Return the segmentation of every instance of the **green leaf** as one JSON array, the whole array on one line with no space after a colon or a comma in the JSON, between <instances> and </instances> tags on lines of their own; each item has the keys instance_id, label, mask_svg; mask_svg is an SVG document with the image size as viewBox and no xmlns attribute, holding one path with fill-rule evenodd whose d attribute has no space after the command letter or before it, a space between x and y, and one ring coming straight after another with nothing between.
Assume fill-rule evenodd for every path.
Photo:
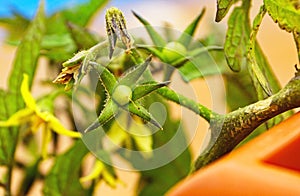
<instances>
[{"instance_id":1,"label":"green leaf","mask_svg":"<svg viewBox=\"0 0 300 196\"><path fill-rule=\"evenodd\" d=\"M68 41L68 44L64 46L56 46L55 48L51 48L45 51L45 55L52 60L59 63L68 59L72 57L72 55L78 51L78 45L85 48L90 36L86 37L86 36L81 37L81 40L75 39L74 36L78 37L79 32L73 29L70 30L68 27L67 22L79 26L86 26L88 22L97 11L101 7L108 1L106 0L90 0L88 2L74 6L70 9L61 10L55 13L51 16L47 18L47 36L51 37L50 43L55 43L59 42L63 44ZM71 39L74 38L74 41Z\"/></svg>"},{"instance_id":2,"label":"green leaf","mask_svg":"<svg viewBox=\"0 0 300 196\"><path fill-rule=\"evenodd\" d=\"M264 98L264 91L269 97L273 94L272 90L269 84L267 79L262 71L262 66L264 65L258 65L258 63L256 59L256 47L257 45L256 40L256 36L263 18L266 12L264 6L262 6L258 14L254 19L249 43L248 56L248 68L258 95L259 100Z\"/></svg>"},{"instance_id":3,"label":"green leaf","mask_svg":"<svg viewBox=\"0 0 300 196\"><path fill-rule=\"evenodd\" d=\"M197 27L199 22L203 16L205 12L205 8L203 8L201 12L188 26L184 31L177 41L186 47L188 47L188 45L189 45L191 41L195 31Z\"/></svg>"},{"instance_id":4,"label":"green leaf","mask_svg":"<svg viewBox=\"0 0 300 196\"><path fill-rule=\"evenodd\" d=\"M15 11L15 12L11 13L14 15L12 17L6 18L0 18L0 22L1 26L6 26L9 33L8 38L9 42L19 40L22 35L24 35L24 32L27 28L30 22L29 20L19 13ZM17 31L15 30L18 29Z\"/></svg>"},{"instance_id":5,"label":"green leaf","mask_svg":"<svg viewBox=\"0 0 300 196\"><path fill-rule=\"evenodd\" d=\"M132 97L132 101L135 101L143 97L144 97L157 89L167 85L170 84L170 81L165 81L167 82L158 83L154 82L146 83L136 86L133 91Z\"/></svg>"},{"instance_id":6,"label":"green leaf","mask_svg":"<svg viewBox=\"0 0 300 196\"><path fill-rule=\"evenodd\" d=\"M268 80L270 87L274 93L278 92L281 88L280 84L277 78L274 74L268 61L258 43L256 43L255 50L256 60L258 65Z\"/></svg>"},{"instance_id":7,"label":"green leaf","mask_svg":"<svg viewBox=\"0 0 300 196\"><path fill-rule=\"evenodd\" d=\"M56 157L54 165L50 171L45 178L45 181L43 191L44 195L86 195L86 190L82 186L79 180L80 175L81 163L85 155L89 152L88 150L81 140L77 140L75 144L65 153Z\"/></svg>"},{"instance_id":8,"label":"green leaf","mask_svg":"<svg viewBox=\"0 0 300 196\"><path fill-rule=\"evenodd\" d=\"M68 45L73 44L74 44L72 39L70 35L68 34L56 35L58 34L53 34L51 35L46 35L43 37L42 44L42 48L47 50L56 49L62 47L68 47Z\"/></svg>"},{"instance_id":9,"label":"green leaf","mask_svg":"<svg viewBox=\"0 0 300 196\"><path fill-rule=\"evenodd\" d=\"M63 34L52 34L46 35L43 37L42 44L42 55L46 56L47 57L54 63L58 62L59 64L67 59L71 58L73 54L77 51L77 49L73 40L72 39L71 35L67 33Z\"/></svg>"},{"instance_id":10,"label":"green leaf","mask_svg":"<svg viewBox=\"0 0 300 196\"><path fill-rule=\"evenodd\" d=\"M92 17L98 10L100 8L105 5L108 1L109 0L89 0L88 2L80 4L77 5L72 7L72 9L68 8L57 12L47 19L47 34L63 34L68 32L67 25L66 27L66 22L70 22L79 26L86 26L89 21Z\"/></svg>"},{"instance_id":11,"label":"green leaf","mask_svg":"<svg viewBox=\"0 0 300 196\"><path fill-rule=\"evenodd\" d=\"M265 94L269 96L270 96L274 93L273 92L269 83L266 77L262 71L263 70L262 65L264 64L259 65L256 59L256 56L260 56L262 54L256 54L257 49L253 48L254 51L250 53L252 53L249 59L249 71L251 75L254 85L256 89L257 94L259 99L263 99L265 96Z\"/></svg>"},{"instance_id":12,"label":"green leaf","mask_svg":"<svg viewBox=\"0 0 300 196\"><path fill-rule=\"evenodd\" d=\"M218 22L219 22L225 17L229 10L232 5L236 2L238 1L236 0L218 0L217 3L217 10L216 17L215 21Z\"/></svg>"},{"instance_id":13,"label":"green leaf","mask_svg":"<svg viewBox=\"0 0 300 196\"><path fill-rule=\"evenodd\" d=\"M0 127L0 164L8 164L8 158L7 154L11 154L7 152L8 148L8 146L10 142L8 142L10 138L9 137L9 128ZM0 93L0 120L5 120L8 118L6 108L5 97L5 93L1 88Z\"/></svg>"},{"instance_id":14,"label":"green leaf","mask_svg":"<svg viewBox=\"0 0 300 196\"><path fill-rule=\"evenodd\" d=\"M89 0L88 2L81 4L79 4L71 9L65 9L62 13L65 19L66 20L80 26L86 26L89 21L94 14L96 14L97 10L105 5L108 1L109 0Z\"/></svg>"},{"instance_id":15,"label":"green leaf","mask_svg":"<svg viewBox=\"0 0 300 196\"><path fill-rule=\"evenodd\" d=\"M88 30L84 28L70 22L68 23L68 27L70 31L72 37L76 44L79 49L87 49L97 44L98 42L98 41L95 36L96 35L91 34Z\"/></svg>"},{"instance_id":16,"label":"green leaf","mask_svg":"<svg viewBox=\"0 0 300 196\"><path fill-rule=\"evenodd\" d=\"M164 47L166 44L166 42L155 29L151 26L149 22L137 14L138 13L133 12L134 16L144 25L154 44L156 46L160 47Z\"/></svg>"},{"instance_id":17,"label":"green leaf","mask_svg":"<svg viewBox=\"0 0 300 196\"><path fill-rule=\"evenodd\" d=\"M16 95L14 96L10 103L16 106L14 111L9 111L12 113L23 107L24 103L20 93L20 88L22 80L23 74L26 73L29 77L29 86L31 87L33 79L37 65L37 63L40 53L41 44L43 36L45 29L44 6L45 5L41 4L34 19L29 26L19 46L14 60L14 64L11 71L8 83L9 88L11 93Z\"/></svg>"},{"instance_id":18,"label":"green leaf","mask_svg":"<svg viewBox=\"0 0 300 196\"><path fill-rule=\"evenodd\" d=\"M268 13L276 23L278 22L280 28L285 30L289 32L294 31L300 33L300 24L299 26L300 16L299 1L295 0L296 1L276 0L264 0L264 4L266 9Z\"/></svg>"},{"instance_id":19,"label":"green leaf","mask_svg":"<svg viewBox=\"0 0 300 196\"><path fill-rule=\"evenodd\" d=\"M0 164L9 165L13 162L13 160L15 148L17 141L18 129L14 127L0 127ZM0 120L7 120L9 117L11 112L10 111L15 109L15 106L10 103L11 98L13 97L12 94L7 93L2 90L0 90Z\"/></svg>"},{"instance_id":20,"label":"green leaf","mask_svg":"<svg viewBox=\"0 0 300 196\"><path fill-rule=\"evenodd\" d=\"M36 68L37 62L39 55L41 42L43 35L45 26L44 21L43 4L41 4L37 12L36 16L32 22L29 26L18 48L8 83L9 92L5 93L4 91L1 91L0 96L0 104L1 108L0 112L1 120L5 120L7 119L18 110L24 107L24 102L21 95L20 90L23 74L26 73L30 76L30 87ZM0 138L1 137L0 147L1 145L0 156L0 161L5 164L11 164L13 160L15 150L18 140L18 127L12 127L8 128L1 128Z\"/></svg>"},{"instance_id":21,"label":"green leaf","mask_svg":"<svg viewBox=\"0 0 300 196\"><path fill-rule=\"evenodd\" d=\"M248 17L248 12L246 12L243 8L239 7L235 8L230 17L228 21L228 28L226 36L226 38L224 46L224 50L226 58L228 64L232 71L239 72L243 63L244 63L246 59L247 49L248 39L249 41L250 27Z\"/></svg>"},{"instance_id":22,"label":"green leaf","mask_svg":"<svg viewBox=\"0 0 300 196\"><path fill-rule=\"evenodd\" d=\"M151 59L151 56L145 60L145 62L140 65L139 65L132 69L122 77L119 80L119 85L124 85L132 88L132 87L136 86L137 82L142 75L143 74L150 63L152 58Z\"/></svg>"},{"instance_id":23,"label":"green leaf","mask_svg":"<svg viewBox=\"0 0 300 196\"><path fill-rule=\"evenodd\" d=\"M293 35L297 50L298 56L298 64L300 64L300 33L294 32L293 31Z\"/></svg>"}]
</instances>

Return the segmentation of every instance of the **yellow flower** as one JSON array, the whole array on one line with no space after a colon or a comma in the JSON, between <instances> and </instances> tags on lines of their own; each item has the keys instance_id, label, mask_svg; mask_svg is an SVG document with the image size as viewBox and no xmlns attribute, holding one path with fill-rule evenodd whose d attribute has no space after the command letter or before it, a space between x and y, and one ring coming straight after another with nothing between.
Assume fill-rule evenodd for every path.
<instances>
[{"instance_id":1,"label":"yellow flower","mask_svg":"<svg viewBox=\"0 0 300 196\"><path fill-rule=\"evenodd\" d=\"M0 121L0 127L18 126L22 124L28 123L30 124L30 128L34 133L41 127L43 128L42 149L42 156L45 158L47 155L47 145L51 139L51 130L55 131L56 133L76 138L81 138L81 133L72 131L66 129L54 115L48 111L43 110L43 108L39 107L29 91L28 80L28 75L24 74L23 79L21 86L21 94L26 106L25 108L20 110L11 116L8 120L4 121Z\"/></svg>"},{"instance_id":2,"label":"yellow flower","mask_svg":"<svg viewBox=\"0 0 300 196\"><path fill-rule=\"evenodd\" d=\"M116 179L116 176L110 172L109 171L106 167L104 163L97 159L92 170L90 174L86 176L80 178L80 182L86 182L96 178L100 177L110 186L114 188L116 187L117 182L122 183L120 180Z\"/></svg>"}]
</instances>

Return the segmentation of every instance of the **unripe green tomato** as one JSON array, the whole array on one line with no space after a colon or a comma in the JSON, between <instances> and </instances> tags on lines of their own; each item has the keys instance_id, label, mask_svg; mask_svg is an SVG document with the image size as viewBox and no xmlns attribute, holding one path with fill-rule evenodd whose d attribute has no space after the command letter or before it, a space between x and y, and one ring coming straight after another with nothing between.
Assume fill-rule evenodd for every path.
<instances>
[{"instance_id":1,"label":"unripe green tomato","mask_svg":"<svg viewBox=\"0 0 300 196\"><path fill-rule=\"evenodd\" d=\"M181 43L177 42L170 42L163 48L162 52L163 56L168 63L171 63L185 56L187 52L186 48Z\"/></svg>"},{"instance_id":2,"label":"unripe green tomato","mask_svg":"<svg viewBox=\"0 0 300 196\"><path fill-rule=\"evenodd\" d=\"M112 95L113 100L118 103L118 104L122 106L128 104L132 96L132 92L131 88L125 85L120 85L116 87Z\"/></svg>"}]
</instances>

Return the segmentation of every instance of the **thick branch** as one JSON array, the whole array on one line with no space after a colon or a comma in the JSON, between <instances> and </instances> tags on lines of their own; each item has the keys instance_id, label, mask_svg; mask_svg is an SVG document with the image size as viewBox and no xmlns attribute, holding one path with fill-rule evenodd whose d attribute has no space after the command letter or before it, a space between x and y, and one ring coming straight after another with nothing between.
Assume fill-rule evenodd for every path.
<instances>
[{"instance_id":1,"label":"thick branch","mask_svg":"<svg viewBox=\"0 0 300 196\"><path fill-rule=\"evenodd\" d=\"M300 107L300 73L298 69L296 75L282 90L270 97L264 100L259 101L243 108L238 109L226 115L221 118L211 119L211 123L212 138L210 144L206 150L197 160L195 164L195 170L199 169L217 159L225 154L229 152L240 142L250 134L253 130L266 121L276 116L277 115L294 108Z\"/></svg>"}]
</instances>

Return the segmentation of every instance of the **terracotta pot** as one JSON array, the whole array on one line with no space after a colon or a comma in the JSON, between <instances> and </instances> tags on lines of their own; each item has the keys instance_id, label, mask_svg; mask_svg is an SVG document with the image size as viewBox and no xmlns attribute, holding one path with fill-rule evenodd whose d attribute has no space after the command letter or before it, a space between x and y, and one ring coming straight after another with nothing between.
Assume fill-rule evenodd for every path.
<instances>
[{"instance_id":1,"label":"terracotta pot","mask_svg":"<svg viewBox=\"0 0 300 196\"><path fill-rule=\"evenodd\" d=\"M198 171L194 174L178 184L166 195L170 196L179 196L218 195L227 196L242 195L300 195L300 112L299 112L243 146L208 166Z\"/></svg>"}]
</instances>

